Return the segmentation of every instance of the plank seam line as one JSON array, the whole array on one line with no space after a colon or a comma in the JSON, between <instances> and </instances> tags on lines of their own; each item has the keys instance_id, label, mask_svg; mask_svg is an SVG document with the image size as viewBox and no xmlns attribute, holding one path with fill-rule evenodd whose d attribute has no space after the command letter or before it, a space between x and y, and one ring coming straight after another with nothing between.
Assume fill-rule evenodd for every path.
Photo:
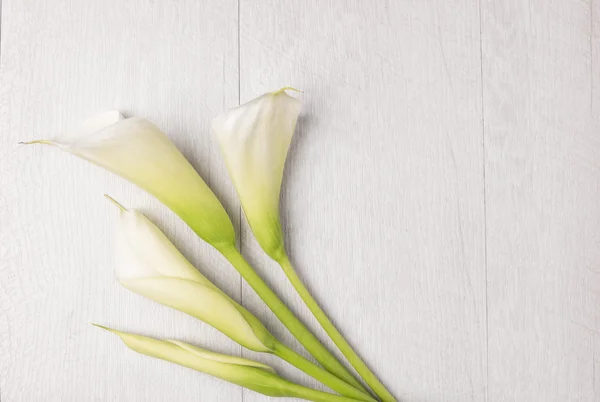
<instances>
[{"instance_id":1,"label":"plank seam line","mask_svg":"<svg viewBox=\"0 0 600 402\"><path fill-rule=\"evenodd\" d=\"M489 401L489 308L488 291L489 287L488 280L488 254L487 241L488 237L487 230L487 203L486 180L486 152L485 129L485 110L483 58L482 1L483 0L479 0L479 35L480 65L481 104L481 124L482 146L482 159L483 197L484 251L484 267L485 289L485 401Z\"/></svg>"},{"instance_id":2,"label":"plank seam line","mask_svg":"<svg viewBox=\"0 0 600 402\"><path fill-rule=\"evenodd\" d=\"M590 0L590 32L589 41L590 63L590 113L593 122L594 100L594 55L593 50L594 28L594 0Z\"/></svg>"}]
</instances>

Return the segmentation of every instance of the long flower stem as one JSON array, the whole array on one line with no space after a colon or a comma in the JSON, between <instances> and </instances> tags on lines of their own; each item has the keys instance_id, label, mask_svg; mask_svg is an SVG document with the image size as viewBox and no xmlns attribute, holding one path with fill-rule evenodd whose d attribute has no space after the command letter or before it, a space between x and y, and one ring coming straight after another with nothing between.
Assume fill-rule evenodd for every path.
<instances>
[{"instance_id":1,"label":"long flower stem","mask_svg":"<svg viewBox=\"0 0 600 402\"><path fill-rule=\"evenodd\" d=\"M370 402L377 402L371 396L358 390L341 379L313 363L289 348L281 343L276 343L274 354L319 381L328 387L344 396L354 398L361 401Z\"/></svg>"},{"instance_id":2,"label":"long flower stem","mask_svg":"<svg viewBox=\"0 0 600 402\"><path fill-rule=\"evenodd\" d=\"M298 276L286 255L285 255L278 261L287 277L302 299L325 331L330 337L335 344L359 374L375 393L380 398L385 402L395 402L396 400L393 396L378 379L365 363L352 348L342 335L336 328L312 296L301 280Z\"/></svg>"},{"instance_id":3,"label":"long flower stem","mask_svg":"<svg viewBox=\"0 0 600 402\"><path fill-rule=\"evenodd\" d=\"M223 246L218 249L224 257L232 264L245 280L254 290L276 316L316 360L328 371L361 391L367 392L365 388L353 376L334 356L331 352L326 349L321 343L281 300L248 263L235 246Z\"/></svg>"}]
</instances>

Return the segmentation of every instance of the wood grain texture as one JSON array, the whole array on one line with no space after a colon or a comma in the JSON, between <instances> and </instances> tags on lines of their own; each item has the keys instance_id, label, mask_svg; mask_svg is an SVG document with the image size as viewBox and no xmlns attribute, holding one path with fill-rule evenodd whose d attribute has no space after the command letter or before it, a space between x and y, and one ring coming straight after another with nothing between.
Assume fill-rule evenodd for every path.
<instances>
[{"instance_id":1,"label":"wood grain texture","mask_svg":"<svg viewBox=\"0 0 600 402\"><path fill-rule=\"evenodd\" d=\"M240 17L241 47L240 63L242 103L262 92L289 85L303 89L304 108L286 169L282 206L288 249L300 275L347 338L401 401L482 401L485 396L485 294L480 61L478 11L469 1L440 2L312 1L241 1ZM313 329L317 327L277 267L265 257L246 228L243 237L243 251ZM262 316L270 317L247 285L243 294L244 303ZM314 384L280 364L279 371L307 384ZM244 401L259 401L261 397L245 392ZM269 325L291 342L269 317Z\"/></svg>"},{"instance_id":2,"label":"wood grain texture","mask_svg":"<svg viewBox=\"0 0 600 402\"><path fill-rule=\"evenodd\" d=\"M225 171L214 167L218 154L209 134L211 119L238 98L236 2L156 1L3 0L2 18L0 118L0 379L2 402L69 401L235 401L241 399L241 389L204 375L135 354L113 336L89 325L91 321L149 335L185 340L220 351L237 354L241 348L204 324L124 290L113 279L113 226L117 211L101 196L105 191L128 206L139 207L157 222L203 272L235 297L239 297L240 277L173 214L142 191L96 167L50 147L22 147L16 142L54 135L85 118L102 111L117 108L127 114L147 117L163 129L235 212L238 208L224 184Z\"/></svg>"},{"instance_id":3,"label":"wood grain texture","mask_svg":"<svg viewBox=\"0 0 600 402\"><path fill-rule=\"evenodd\" d=\"M482 31L486 167L489 326L489 401L597 401L599 397L596 372L600 327L600 279L599 272L600 212L598 208L600 173L600 148L597 107L593 105L599 101L598 88L591 83L598 80L599 64L593 62L592 48L598 45L597 33L592 37L592 26L597 25L598 9L592 11L590 1L512 1L500 2L484 0L482 4Z\"/></svg>"},{"instance_id":4,"label":"wood grain texture","mask_svg":"<svg viewBox=\"0 0 600 402\"><path fill-rule=\"evenodd\" d=\"M240 232L242 251L298 315L331 347L277 266L262 253L240 215L240 209L209 128L211 119L227 108L288 84L302 89L303 110L287 164L282 199L282 211L288 249L299 274L346 337L401 401L597 401L600 397L600 267L600 213L598 209L600 186L600 0L414 1L225 0L220 2L131 0L2 0L0 48L0 401L188 401L257 402L271 399L198 373L132 353L115 338L88 325L95 322L148 335L180 339L231 354L241 354L272 364L282 375L315 388L319 384L281 361L245 351L206 325L120 289L113 278L112 230L116 212L101 196L104 192L147 213L204 274L258 315L275 334L298 351L302 351L237 273L166 208L133 186L85 162L51 148L18 146L17 141L51 136L96 113L117 107L127 115L144 116L157 123L186 155L225 204Z\"/></svg>"}]
</instances>

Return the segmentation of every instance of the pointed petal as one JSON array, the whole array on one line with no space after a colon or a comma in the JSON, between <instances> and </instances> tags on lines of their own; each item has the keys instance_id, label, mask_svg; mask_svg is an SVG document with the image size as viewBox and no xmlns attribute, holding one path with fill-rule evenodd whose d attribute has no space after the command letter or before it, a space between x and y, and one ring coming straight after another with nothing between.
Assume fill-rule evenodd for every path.
<instances>
[{"instance_id":1,"label":"pointed petal","mask_svg":"<svg viewBox=\"0 0 600 402\"><path fill-rule=\"evenodd\" d=\"M53 139L40 139L22 143L26 144L42 144L53 145L61 147L66 147L74 143L79 139L93 134L124 119L120 112L116 111L108 111L100 114L86 120L77 127L62 134L57 138Z\"/></svg>"}]
</instances>

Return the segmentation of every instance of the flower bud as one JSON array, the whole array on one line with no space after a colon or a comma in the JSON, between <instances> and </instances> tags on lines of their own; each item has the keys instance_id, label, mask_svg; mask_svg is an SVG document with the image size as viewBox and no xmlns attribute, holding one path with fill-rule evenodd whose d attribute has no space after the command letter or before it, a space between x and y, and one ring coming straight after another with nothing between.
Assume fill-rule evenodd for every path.
<instances>
[{"instance_id":1,"label":"flower bud","mask_svg":"<svg viewBox=\"0 0 600 402\"><path fill-rule=\"evenodd\" d=\"M180 341L164 340L159 340L139 335L122 332L94 324L119 336L126 346L139 353L156 358L178 364L216 377L224 380L270 396L286 396L285 388L289 383L278 376L270 366L248 359L218 353L203 349Z\"/></svg>"},{"instance_id":2,"label":"flower bud","mask_svg":"<svg viewBox=\"0 0 600 402\"><path fill-rule=\"evenodd\" d=\"M230 110L213 121L213 128L229 173L239 197L248 222L259 244L270 257L277 260L285 253L279 214L279 203L281 186L285 162L302 102L286 94L284 88L275 92L265 94L249 102Z\"/></svg>"},{"instance_id":3,"label":"flower bud","mask_svg":"<svg viewBox=\"0 0 600 402\"><path fill-rule=\"evenodd\" d=\"M142 214L134 210L128 210L119 205L121 209L116 238L115 272L119 283L126 288L150 299L183 312L209 324L246 348L260 352L272 352L275 341L273 337L258 319L220 290L192 266L159 229Z\"/></svg>"}]
</instances>

